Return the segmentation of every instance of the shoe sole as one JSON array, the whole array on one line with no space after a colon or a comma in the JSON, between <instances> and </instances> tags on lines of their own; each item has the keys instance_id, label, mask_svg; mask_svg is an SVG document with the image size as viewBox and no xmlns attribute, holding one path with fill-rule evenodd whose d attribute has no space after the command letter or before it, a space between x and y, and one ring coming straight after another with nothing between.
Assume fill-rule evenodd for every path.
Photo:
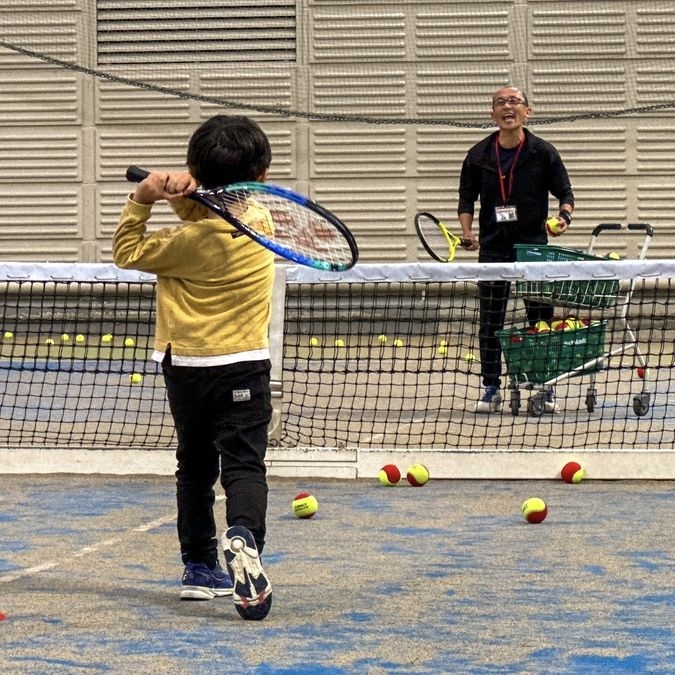
<instances>
[{"instance_id":1,"label":"shoe sole","mask_svg":"<svg viewBox=\"0 0 675 675\"><path fill-rule=\"evenodd\" d=\"M180 593L180 600L210 600L216 597L214 592L210 589L206 587L194 586L184 586Z\"/></svg>"},{"instance_id":2,"label":"shoe sole","mask_svg":"<svg viewBox=\"0 0 675 675\"><path fill-rule=\"evenodd\" d=\"M254 543L247 541L252 536L243 527L244 533L230 532L235 528L231 528L222 536L222 547L224 552L227 568L234 585L232 597L237 611L242 618L248 620L260 620L266 617L270 610L272 601L272 587L261 566L258 553Z\"/></svg>"},{"instance_id":3,"label":"shoe sole","mask_svg":"<svg viewBox=\"0 0 675 675\"><path fill-rule=\"evenodd\" d=\"M181 590L179 598L182 600L195 600L206 601L211 600L217 597L225 597L233 594L233 589L216 589L198 586L184 586Z\"/></svg>"},{"instance_id":4,"label":"shoe sole","mask_svg":"<svg viewBox=\"0 0 675 675\"><path fill-rule=\"evenodd\" d=\"M486 414L497 413L502 411L503 403L499 403L498 405L492 406L488 409L481 409L476 406L475 413L480 414Z\"/></svg>"}]
</instances>

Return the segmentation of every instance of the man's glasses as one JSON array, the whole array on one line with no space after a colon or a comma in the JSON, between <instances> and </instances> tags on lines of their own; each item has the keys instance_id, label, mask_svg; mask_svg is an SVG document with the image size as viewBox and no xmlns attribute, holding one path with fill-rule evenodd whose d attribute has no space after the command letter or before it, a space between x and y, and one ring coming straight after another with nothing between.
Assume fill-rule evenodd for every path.
<instances>
[{"instance_id":1,"label":"man's glasses","mask_svg":"<svg viewBox=\"0 0 675 675\"><path fill-rule=\"evenodd\" d=\"M493 107L502 107L508 104L512 106L523 105L527 102L518 97L512 96L510 97L502 98L498 98L493 100Z\"/></svg>"}]
</instances>

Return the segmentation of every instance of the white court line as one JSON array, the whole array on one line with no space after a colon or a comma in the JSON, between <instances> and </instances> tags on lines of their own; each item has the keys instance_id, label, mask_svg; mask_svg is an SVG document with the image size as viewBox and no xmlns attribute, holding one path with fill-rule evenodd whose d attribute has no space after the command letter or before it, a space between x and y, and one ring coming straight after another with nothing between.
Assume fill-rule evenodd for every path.
<instances>
[{"instance_id":1,"label":"white court line","mask_svg":"<svg viewBox=\"0 0 675 675\"><path fill-rule=\"evenodd\" d=\"M122 542L126 534L130 532L145 532L155 529L175 520L177 515L171 514L148 522L127 530L117 537L111 539L107 539L84 547L75 552L68 558L63 558L57 561L48 561L39 565L19 570L0 576L0 583L10 582L25 577L32 576L38 573L55 568L58 566L102 549L110 547ZM226 497L223 495L217 495L216 502L220 501Z\"/></svg>"}]
</instances>

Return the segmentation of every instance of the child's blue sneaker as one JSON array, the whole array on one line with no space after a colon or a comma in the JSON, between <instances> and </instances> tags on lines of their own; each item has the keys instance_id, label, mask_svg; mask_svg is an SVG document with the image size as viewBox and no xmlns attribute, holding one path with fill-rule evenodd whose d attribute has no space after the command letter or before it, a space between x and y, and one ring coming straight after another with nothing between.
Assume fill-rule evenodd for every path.
<instances>
[{"instance_id":1,"label":"child's blue sneaker","mask_svg":"<svg viewBox=\"0 0 675 675\"><path fill-rule=\"evenodd\" d=\"M182 579L183 586L180 595L181 600L210 600L214 598L233 594L233 584L228 573L222 569L217 562L214 568L210 568L204 563L187 562L185 568Z\"/></svg>"}]
</instances>

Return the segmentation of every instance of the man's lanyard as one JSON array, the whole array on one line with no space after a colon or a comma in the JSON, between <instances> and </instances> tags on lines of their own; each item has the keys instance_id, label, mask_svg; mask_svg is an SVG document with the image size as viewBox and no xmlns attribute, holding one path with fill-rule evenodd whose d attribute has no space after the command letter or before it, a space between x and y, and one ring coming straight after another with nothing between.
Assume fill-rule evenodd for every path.
<instances>
[{"instance_id":1,"label":"man's lanyard","mask_svg":"<svg viewBox=\"0 0 675 675\"><path fill-rule=\"evenodd\" d=\"M525 137L524 135L519 144L514 158L509 170L508 191L505 186L504 179L505 177L502 172L499 149L499 135L497 134L495 138L495 152L501 197L502 199L502 204L507 205L513 188L514 170L525 141Z\"/></svg>"}]
</instances>

